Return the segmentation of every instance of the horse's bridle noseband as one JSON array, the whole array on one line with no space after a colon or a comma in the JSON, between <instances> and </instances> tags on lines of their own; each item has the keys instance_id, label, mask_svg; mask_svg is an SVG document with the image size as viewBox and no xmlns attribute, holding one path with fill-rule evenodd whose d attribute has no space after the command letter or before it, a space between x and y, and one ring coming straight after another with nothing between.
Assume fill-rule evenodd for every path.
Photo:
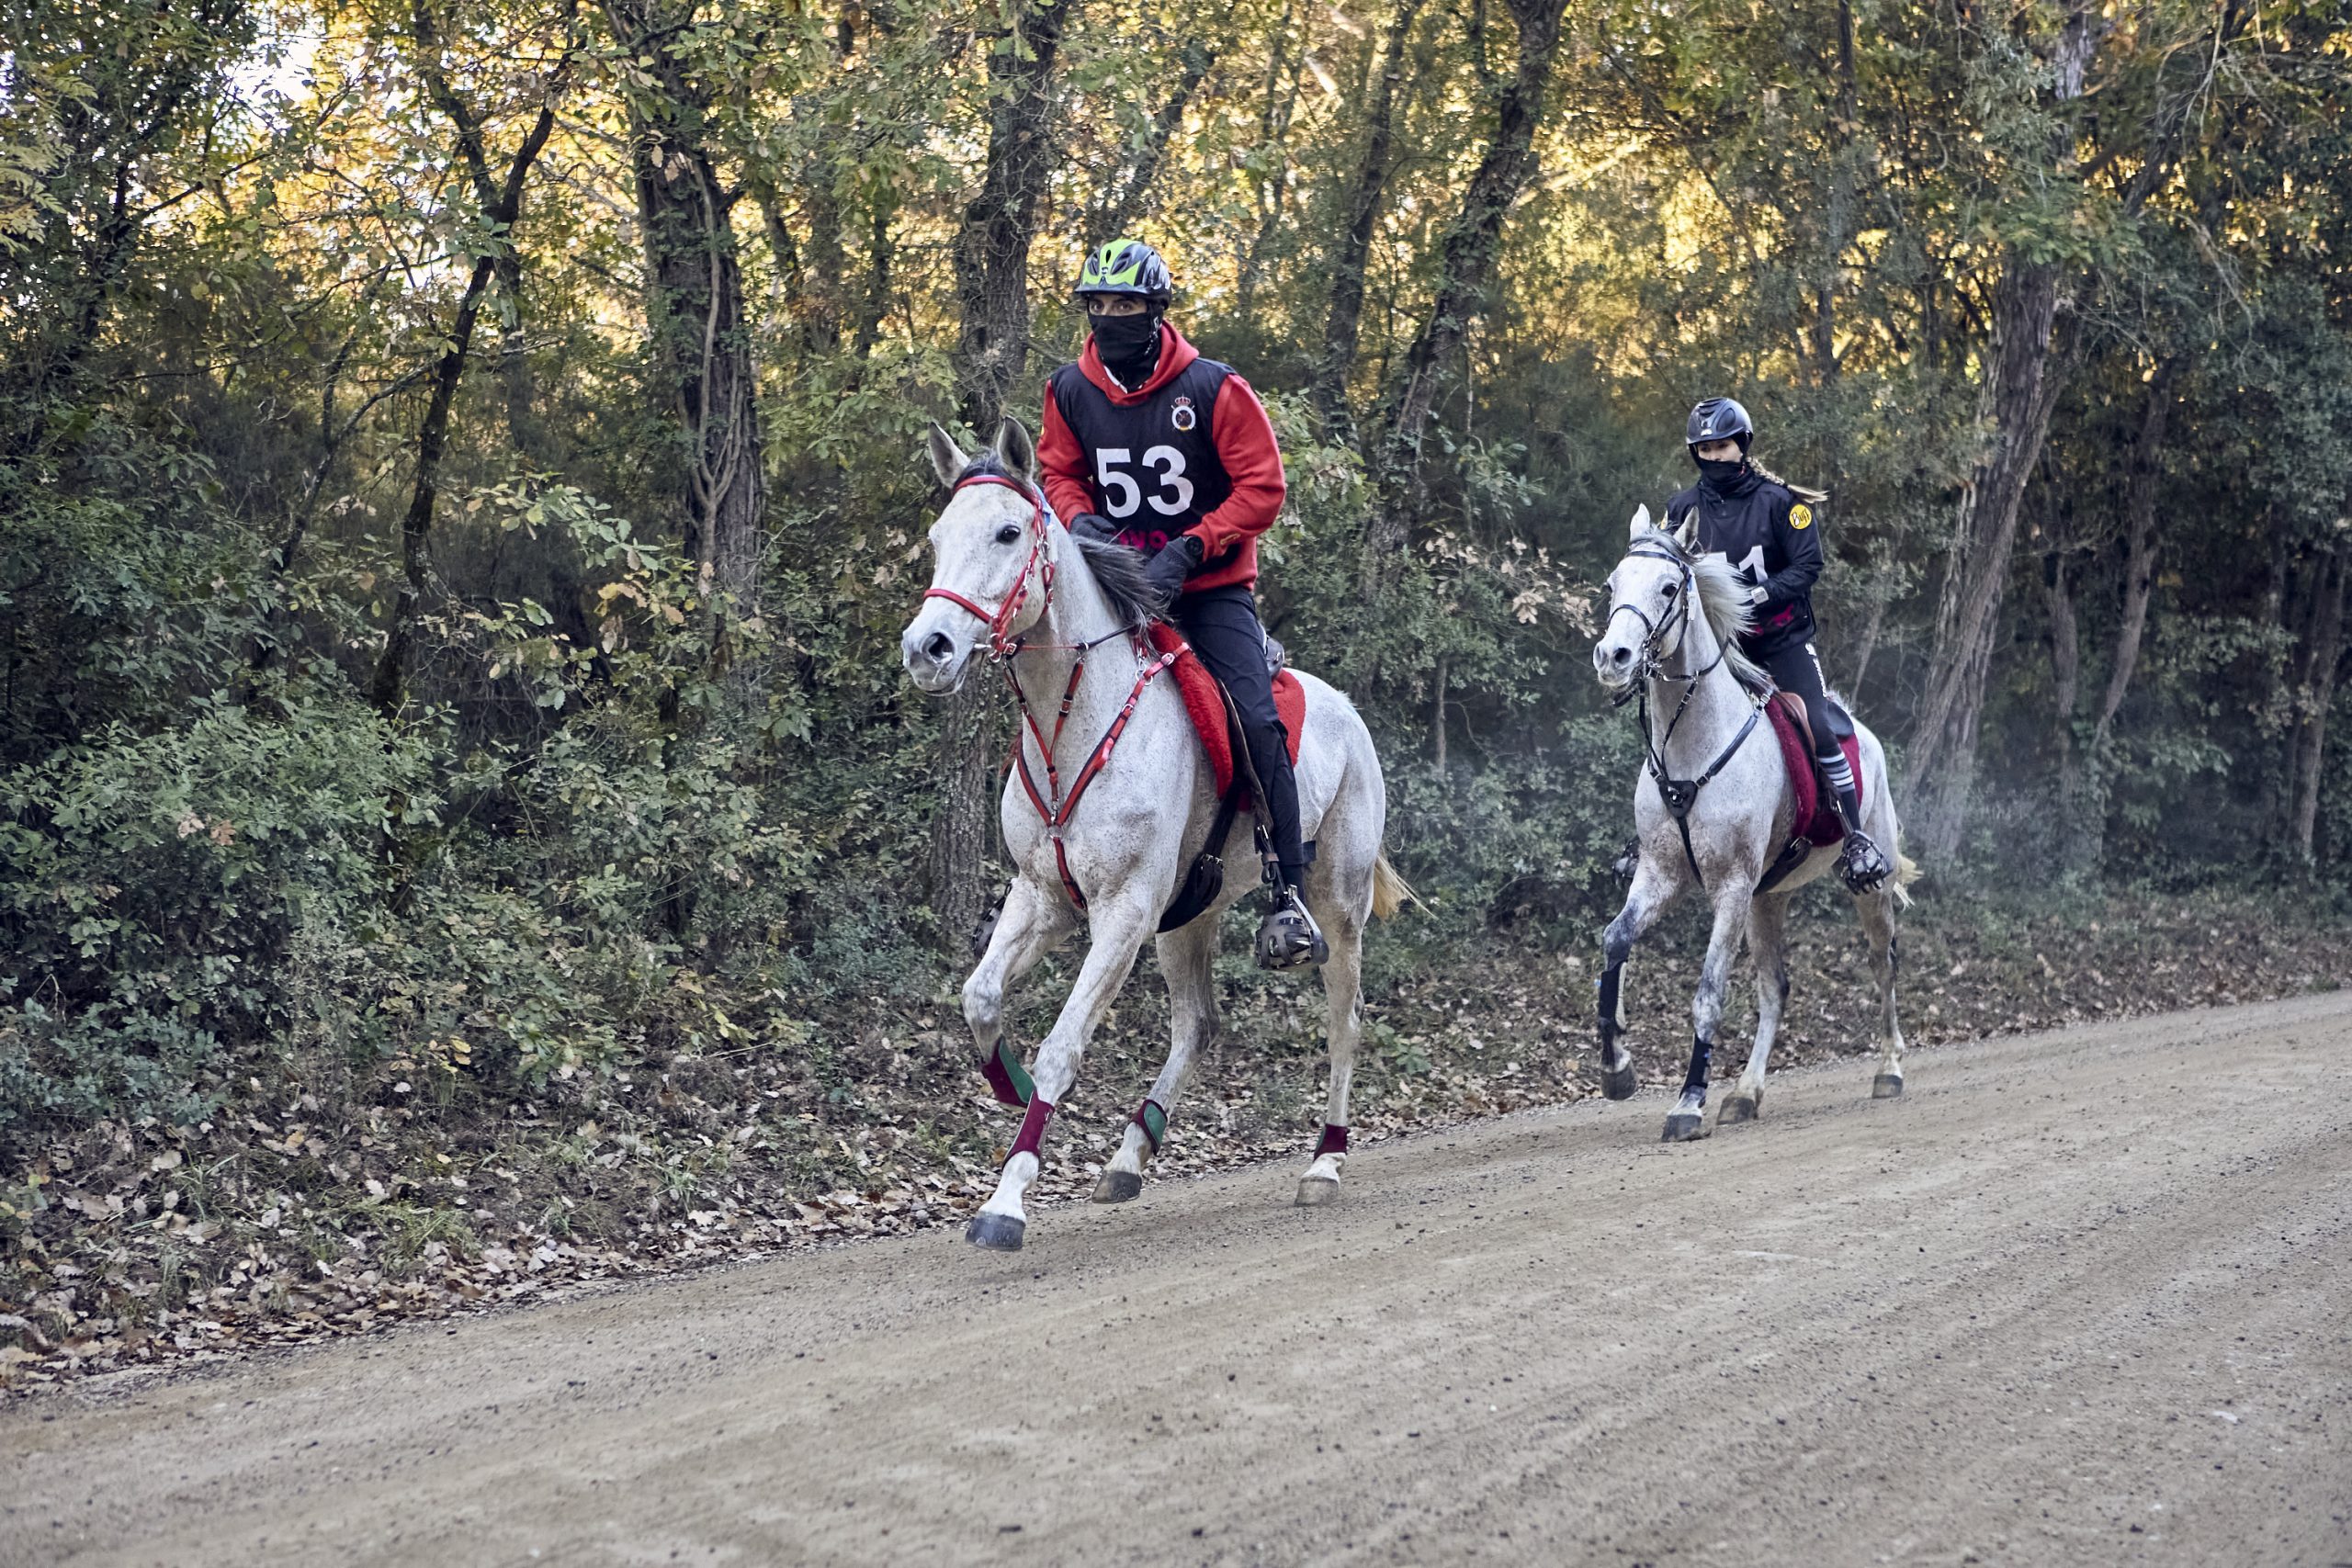
<instances>
[{"instance_id":1,"label":"horse's bridle noseband","mask_svg":"<svg viewBox=\"0 0 2352 1568\"><path fill-rule=\"evenodd\" d=\"M992 662L1001 661L1020 651L1021 638L1008 635L1009 626L1026 602L1032 569L1042 567L1042 607L1050 606L1055 575L1055 563L1046 552L1046 511L1041 491L1034 491L1005 475L983 472L966 476L954 486L950 495L977 485L992 485L1009 489L1029 502L1032 510L1028 526L1033 544L1014 586L999 608L992 612L955 591L935 586L925 590L924 599L939 598L957 605L985 622L989 632L989 655Z\"/></svg>"},{"instance_id":2,"label":"horse's bridle noseband","mask_svg":"<svg viewBox=\"0 0 2352 1568\"><path fill-rule=\"evenodd\" d=\"M1619 613L1631 613L1643 624L1646 635L1640 646L1638 660L1623 693L1614 699L1613 705L1622 706L1652 679L1658 678L1657 670L1667 652L1663 645L1668 633L1687 626L1690 605L1697 592L1694 570L1689 558L1673 547L1644 547L1652 541L1637 541L1624 558L1649 558L1676 565L1682 572L1674 607L1662 618L1654 620L1639 604L1630 602L1613 605L1609 618L1612 621ZM1688 679L1692 682L1708 671L1702 671Z\"/></svg>"}]
</instances>

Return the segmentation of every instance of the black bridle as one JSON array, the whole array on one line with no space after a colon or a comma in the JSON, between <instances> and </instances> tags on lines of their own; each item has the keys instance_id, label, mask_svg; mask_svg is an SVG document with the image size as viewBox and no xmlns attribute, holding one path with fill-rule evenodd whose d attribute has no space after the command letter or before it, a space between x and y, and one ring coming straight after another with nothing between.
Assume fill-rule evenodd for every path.
<instances>
[{"instance_id":1,"label":"black bridle","mask_svg":"<svg viewBox=\"0 0 2352 1568\"><path fill-rule=\"evenodd\" d=\"M1704 771L1693 779L1677 780L1668 777L1664 754L1702 680L1722 665L1729 651L1729 640L1724 638L1714 658L1702 669L1681 675L1668 674L1659 667L1670 654L1664 645L1668 632L1686 631L1698 590L1691 558L1661 533L1635 541L1624 559L1644 558L1668 562L1681 571L1672 610L1655 620L1637 604L1628 602L1611 606L1611 621L1621 612L1631 612L1644 626L1645 633L1628 687L1612 701L1620 708L1629 700L1636 702L1645 746L1645 762L1679 831L1690 868L1703 892L1705 884L1695 857L1687 820L1702 788L1721 772L1755 729L1762 712L1762 699L1756 702L1741 728ZM1662 736L1654 733L1646 696L1652 681L1681 684L1683 690ZM1678 637L1671 652L1679 653L1683 638Z\"/></svg>"}]
</instances>

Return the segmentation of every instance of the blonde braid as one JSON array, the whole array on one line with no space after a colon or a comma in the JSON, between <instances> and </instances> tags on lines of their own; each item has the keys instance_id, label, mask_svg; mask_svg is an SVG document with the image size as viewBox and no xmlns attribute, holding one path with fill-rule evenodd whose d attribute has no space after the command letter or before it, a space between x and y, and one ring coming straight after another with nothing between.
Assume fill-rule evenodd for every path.
<instances>
[{"instance_id":1,"label":"blonde braid","mask_svg":"<svg viewBox=\"0 0 2352 1568\"><path fill-rule=\"evenodd\" d=\"M1823 503L1829 498L1826 491L1792 484L1751 457L1748 464L1754 472L1765 480L1786 488L1799 500L1814 504Z\"/></svg>"}]
</instances>

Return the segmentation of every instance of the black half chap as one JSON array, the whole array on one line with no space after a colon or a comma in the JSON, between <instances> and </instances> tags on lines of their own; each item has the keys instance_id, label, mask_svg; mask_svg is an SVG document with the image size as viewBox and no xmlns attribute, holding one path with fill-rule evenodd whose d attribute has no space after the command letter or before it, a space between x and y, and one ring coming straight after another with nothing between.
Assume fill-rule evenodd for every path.
<instances>
[{"instance_id":1,"label":"black half chap","mask_svg":"<svg viewBox=\"0 0 2352 1568\"><path fill-rule=\"evenodd\" d=\"M1828 762L1843 756L1830 719L1824 681L1816 655L1810 642L1798 641L1762 656L1760 660L1781 690L1801 695L1805 706L1816 757Z\"/></svg>"},{"instance_id":2,"label":"black half chap","mask_svg":"<svg viewBox=\"0 0 2352 1568\"><path fill-rule=\"evenodd\" d=\"M1240 717L1252 765L1265 791L1267 824L1278 861L1295 876L1305 865L1295 781L1289 755L1287 735L1275 705L1263 632L1250 589L1235 585L1184 594L1176 606L1177 624L1196 653L1230 693Z\"/></svg>"}]
</instances>

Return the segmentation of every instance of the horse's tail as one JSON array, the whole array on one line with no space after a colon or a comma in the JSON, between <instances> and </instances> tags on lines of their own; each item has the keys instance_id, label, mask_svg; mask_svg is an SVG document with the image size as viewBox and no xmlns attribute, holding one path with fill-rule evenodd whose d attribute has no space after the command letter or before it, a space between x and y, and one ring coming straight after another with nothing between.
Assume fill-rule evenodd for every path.
<instances>
[{"instance_id":1,"label":"horse's tail","mask_svg":"<svg viewBox=\"0 0 2352 1568\"><path fill-rule=\"evenodd\" d=\"M1376 858L1373 878L1373 912L1375 918L1385 920L1395 917L1408 903L1421 904L1419 897L1389 863L1384 848Z\"/></svg>"},{"instance_id":2,"label":"horse's tail","mask_svg":"<svg viewBox=\"0 0 2352 1568\"><path fill-rule=\"evenodd\" d=\"M1909 886L1918 880L1923 874L1921 867L1908 856L1898 852L1895 856L1895 874L1893 879L1893 893L1898 908L1908 908L1914 901L1908 890Z\"/></svg>"}]
</instances>

